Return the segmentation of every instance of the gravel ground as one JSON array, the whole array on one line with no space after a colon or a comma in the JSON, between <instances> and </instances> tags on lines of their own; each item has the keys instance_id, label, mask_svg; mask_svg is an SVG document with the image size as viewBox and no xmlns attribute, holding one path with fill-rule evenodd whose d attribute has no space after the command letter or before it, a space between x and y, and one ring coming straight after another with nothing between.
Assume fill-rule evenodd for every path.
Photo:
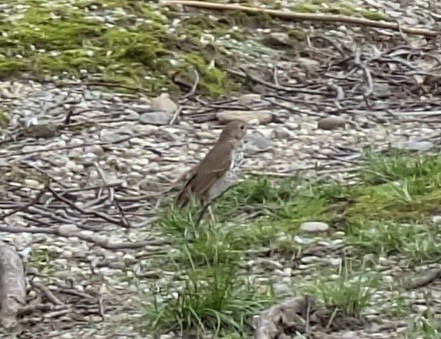
<instances>
[{"instance_id":1,"label":"gravel ground","mask_svg":"<svg viewBox=\"0 0 441 339\"><path fill-rule=\"evenodd\" d=\"M441 77L437 42L418 37L399 38L399 34L383 31L377 42L357 43L365 29L340 26L332 30L316 29L315 36L323 35L343 46L358 44L358 49L346 49L343 56L330 44L318 44L302 59L277 61L279 85L270 86L256 82L255 93L234 97L227 101L206 103L191 97L179 101L180 113L174 120L175 109L165 97L153 100L140 95L126 95L98 90L74 81L63 86L26 80L0 83L0 107L12 117L0 143L1 190L0 210L8 212L42 194L26 211L0 219L1 238L15 246L26 264L30 300L44 297L37 304L45 304L52 293L60 302L43 312L37 312L23 318L21 338L141 338L132 327L142 310L139 300L156 286L168 286L174 283L176 272L163 272L158 265L168 250L167 241L150 226L156 216L158 197L187 169L205 154L217 137L222 126L218 121L238 116L237 108L254 113L249 120L252 125L247 141L245 173L291 176L299 172L307 176L331 176L343 182L351 182L362 150L367 146L379 151L391 145L398 148L425 151L439 150L441 93L436 80ZM308 270L318 265L340 265L342 256L341 239L316 238L295 267L287 260L272 258L250 261L251 272L261 282L276 276L278 293L283 294L295 277L302 276L307 280ZM399 19L401 24L430 26L439 19L433 6L440 6L433 1L398 2L369 0L362 3ZM399 338L407 323L379 321L381 310L375 309L367 318L376 320L361 331L345 331L333 334L335 338ZM421 313L425 306L424 293L428 291L440 301L441 286L439 279L428 287L408 292L416 314ZM402 268L394 258L384 258L380 268L385 283L410 270ZM44 174L53 180L49 192L44 186ZM427 272L434 265L414 268L415 272ZM25 227L35 227L33 232L23 232ZM39 282L48 288L49 292L37 287ZM256 61L264 63L275 59L269 58ZM380 293L375 298L387 298ZM439 303L435 309L441 314Z\"/></svg>"}]
</instances>

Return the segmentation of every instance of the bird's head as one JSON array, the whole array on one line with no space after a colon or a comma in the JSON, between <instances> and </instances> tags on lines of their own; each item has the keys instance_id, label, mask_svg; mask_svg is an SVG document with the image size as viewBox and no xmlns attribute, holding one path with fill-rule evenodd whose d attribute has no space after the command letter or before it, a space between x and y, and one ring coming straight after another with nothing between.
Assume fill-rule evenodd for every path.
<instances>
[{"instance_id":1,"label":"bird's head","mask_svg":"<svg viewBox=\"0 0 441 339\"><path fill-rule=\"evenodd\" d=\"M246 135L247 127L246 123L245 123L241 121L232 121L225 125L225 126L221 134L220 139L227 140L235 142L241 142L245 136Z\"/></svg>"}]
</instances>

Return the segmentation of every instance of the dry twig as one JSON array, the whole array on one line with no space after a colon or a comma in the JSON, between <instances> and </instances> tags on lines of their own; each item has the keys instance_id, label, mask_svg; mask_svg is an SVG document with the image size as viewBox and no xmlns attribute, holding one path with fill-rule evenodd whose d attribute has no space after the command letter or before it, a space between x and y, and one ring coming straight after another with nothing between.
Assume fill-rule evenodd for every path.
<instances>
[{"instance_id":1,"label":"dry twig","mask_svg":"<svg viewBox=\"0 0 441 339\"><path fill-rule=\"evenodd\" d=\"M441 31L436 31L420 28L405 27L397 23L369 20L369 19L346 16L341 15L323 14L302 13L287 11L251 7L250 7L233 4L215 3L210 2L178 0L168 0L162 2L162 5L170 7L177 5L206 9L221 10L226 10L241 11L247 13L253 13L266 14L283 19L301 21L333 22L338 23L343 23L352 25L390 29L403 33L433 37L441 35Z\"/></svg>"}]
</instances>

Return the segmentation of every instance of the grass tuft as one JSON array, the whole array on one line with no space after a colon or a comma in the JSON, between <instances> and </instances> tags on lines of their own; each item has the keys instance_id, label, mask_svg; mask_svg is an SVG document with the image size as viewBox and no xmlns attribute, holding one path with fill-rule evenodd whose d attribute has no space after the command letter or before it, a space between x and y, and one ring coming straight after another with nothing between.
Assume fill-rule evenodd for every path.
<instances>
[{"instance_id":1,"label":"grass tuft","mask_svg":"<svg viewBox=\"0 0 441 339\"><path fill-rule=\"evenodd\" d=\"M150 333L165 333L171 331L187 334L191 333L197 336L211 334L217 337L222 332L236 332L242 334L250 330L251 317L267 305L275 300L269 292L265 294L258 291L243 278L239 278L234 265L216 263L216 265L208 266L203 269L194 269L189 271L183 288L167 298L155 296L153 303L147 307L144 318L146 322L145 329ZM194 258L189 258L189 261L194 261ZM186 255L191 255L189 251Z\"/></svg>"},{"instance_id":2,"label":"grass tuft","mask_svg":"<svg viewBox=\"0 0 441 339\"><path fill-rule=\"evenodd\" d=\"M362 178L365 183L376 185L408 178L422 178L435 175L441 173L441 161L438 155L407 154L402 152L393 151L386 155L371 152L366 154L365 159L365 166L362 171Z\"/></svg>"},{"instance_id":3,"label":"grass tuft","mask_svg":"<svg viewBox=\"0 0 441 339\"><path fill-rule=\"evenodd\" d=\"M259 178L250 178L228 192L220 199L216 203L214 207L216 215L223 215L228 218L241 212L250 214L255 213L261 216L264 216L273 221L290 220L291 224L295 226L306 220L312 219L326 221L330 220L330 214L328 213L327 206L332 200L341 196L346 189L336 183L324 183L320 182L312 183L305 180L286 179L280 180L270 180L269 178L261 177Z\"/></svg>"},{"instance_id":4,"label":"grass tuft","mask_svg":"<svg viewBox=\"0 0 441 339\"><path fill-rule=\"evenodd\" d=\"M410 325L407 330L404 334L404 339L418 339L422 338L427 339L437 339L441 337L441 333L439 324L439 320L436 319L434 313L430 309L423 315L419 315L410 320Z\"/></svg>"},{"instance_id":5,"label":"grass tuft","mask_svg":"<svg viewBox=\"0 0 441 339\"><path fill-rule=\"evenodd\" d=\"M336 275L320 276L314 286L309 288L309 292L319 297L327 307L343 313L344 315L354 317L360 317L365 309L370 305L372 295L379 285L379 278L377 273L364 270L357 271L352 268L352 263L348 260L340 266Z\"/></svg>"},{"instance_id":6,"label":"grass tuft","mask_svg":"<svg viewBox=\"0 0 441 339\"><path fill-rule=\"evenodd\" d=\"M418 262L426 260L435 261L441 258L441 236L436 225L417 223L404 224L391 221L367 221L351 226L347 238L347 242L353 246L354 250L358 253L374 253L372 254L387 256L401 253L406 256L409 260Z\"/></svg>"}]
</instances>

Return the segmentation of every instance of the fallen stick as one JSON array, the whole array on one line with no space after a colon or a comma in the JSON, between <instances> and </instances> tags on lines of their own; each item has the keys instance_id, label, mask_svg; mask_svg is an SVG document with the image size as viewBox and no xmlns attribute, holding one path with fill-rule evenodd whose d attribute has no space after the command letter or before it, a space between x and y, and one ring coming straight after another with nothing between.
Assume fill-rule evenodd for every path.
<instances>
[{"instance_id":1,"label":"fallen stick","mask_svg":"<svg viewBox=\"0 0 441 339\"><path fill-rule=\"evenodd\" d=\"M359 26L363 26L390 29L404 33L416 35L421 35L433 37L441 35L441 31L436 31L420 28L413 28L405 26L402 26L398 23L371 20L363 18L352 17L340 15L325 14L303 13L251 7L244 6L233 4L226 4L198 1L176 0L167 0L161 2L161 5L169 7L177 5L206 9L221 10L235 10L242 11L246 13L250 13L267 14L274 17L303 21L336 22L349 24Z\"/></svg>"}]
</instances>

